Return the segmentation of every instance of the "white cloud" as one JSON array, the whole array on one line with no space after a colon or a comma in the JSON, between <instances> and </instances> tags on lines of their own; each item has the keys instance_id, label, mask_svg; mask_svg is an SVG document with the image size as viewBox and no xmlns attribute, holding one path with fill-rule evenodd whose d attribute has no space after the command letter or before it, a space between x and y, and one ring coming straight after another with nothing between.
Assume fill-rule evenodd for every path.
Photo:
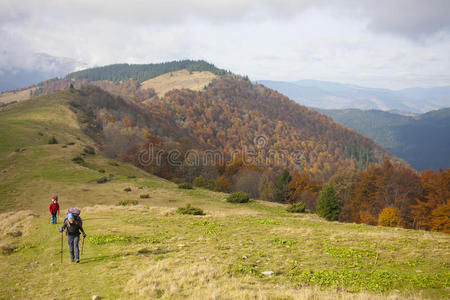
<instances>
[{"instance_id":1,"label":"white cloud","mask_svg":"<svg viewBox=\"0 0 450 300\"><path fill-rule=\"evenodd\" d=\"M90 66L122 62L135 63L146 63L188 58L205 59L219 66L237 73L246 74L255 79L293 80L308 78L346 82L372 86L397 88L418 85L450 84L449 67L450 39L448 18L450 1L442 0L423 1L419 0L399 1L374 0L310 1L287 0L279 1L236 0L220 1L108 1L8 0L0 2L0 48L0 71L17 68L57 68L48 59L42 64L38 63L33 53L44 53L57 57L69 57L76 62L84 62Z\"/></svg>"}]
</instances>

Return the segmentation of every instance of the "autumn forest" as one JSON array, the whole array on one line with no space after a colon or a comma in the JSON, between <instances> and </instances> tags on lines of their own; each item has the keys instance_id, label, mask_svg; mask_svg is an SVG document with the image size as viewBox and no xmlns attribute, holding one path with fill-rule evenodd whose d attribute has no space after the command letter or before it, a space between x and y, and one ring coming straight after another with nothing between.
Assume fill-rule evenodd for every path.
<instances>
[{"instance_id":1,"label":"autumn forest","mask_svg":"<svg viewBox=\"0 0 450 300\"><path fill-rule=\"evenodd\" d=\"M189 62L176 65L165 65L144 73L148 68L132 68L128 65L115 65L113 71L98 69L70 75L66 78L49 80L36 86L30 93L33 97L68 88L79 97L71 105L86 133L96 140L100 148L109 156L133 163L151 173L178 183L188 182L196 186L223 192L243 191L255 198L304 206L306 212L320 212L325 208L331 213L323 216L329 220L450 232L450 170L427 170L420 173L403 161L391 155L371 140L333 121L324 115L298 104L275 91L249 81L247 77L238 76L204 63ZM143 81L161 74L185 68L195 71L210 71L219 76L200 91L177 89L158 96L153 89L142 89L140 85ZM150 149L160 154L160 159L144 165L141 160L142 154ZM220 153L220 159L211 160L210 153Z\"/></svg>"}]
</instances>

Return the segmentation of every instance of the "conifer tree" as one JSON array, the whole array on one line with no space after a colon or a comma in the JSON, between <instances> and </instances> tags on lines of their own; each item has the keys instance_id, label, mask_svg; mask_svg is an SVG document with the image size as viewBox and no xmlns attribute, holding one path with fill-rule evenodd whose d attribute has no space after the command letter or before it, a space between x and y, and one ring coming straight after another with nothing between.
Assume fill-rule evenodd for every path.
<instances>
[{"instance_id":1,"label":"conifer tree","mask_svg":"<svg viewBox=\"0 0 450 300\"><path fill-rule=\"evenodd\" d=\"M329 221L333 221L338 220L339 215L341 210L341 208L337 200L335 195L335 191L333 185L329 184L325 184L320 194L318 202L316 211L318 215L324 218Z\"/></svg>"}]
</instances>

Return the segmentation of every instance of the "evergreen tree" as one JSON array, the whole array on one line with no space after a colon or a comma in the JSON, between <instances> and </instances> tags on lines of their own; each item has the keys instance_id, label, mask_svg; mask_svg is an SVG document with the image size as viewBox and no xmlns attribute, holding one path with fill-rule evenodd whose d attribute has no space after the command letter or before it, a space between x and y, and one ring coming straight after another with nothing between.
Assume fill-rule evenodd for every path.
<instances>
[{"instance_id":1,"label":"evergreen tree","mask_svg":"<svg viewBox=\"0 0 450 300\"><path fill-rule=\"evenodd\" d=\"M279 178L275 188L275 201L283 203L287 202L287 200L289 197L289 192L288 185L289 183L292 179L292 177L287 169L284 169L282 173Z\"/></svg>"},{"instance_id":2,"label":"evergreen tree","mask_svg":"<svg viewBox=\"0 0 450 300\"><path fill-rule=\"evenodd\" d=\"M336 198L334 188L332 184L325 184L320 194L316 210L317 214L322 217L329 221L333 221L338 220L339 215L341 210L341 208Z\"/></svg>"}]
</instances>

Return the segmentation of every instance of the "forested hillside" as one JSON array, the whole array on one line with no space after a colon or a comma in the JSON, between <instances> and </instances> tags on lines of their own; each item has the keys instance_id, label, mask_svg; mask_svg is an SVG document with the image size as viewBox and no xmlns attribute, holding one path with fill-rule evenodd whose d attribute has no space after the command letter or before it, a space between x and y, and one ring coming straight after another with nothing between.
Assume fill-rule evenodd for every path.
<instances>
[{"instance_id":1,"label":"forested hillside","mask_svg":"<svg viewBox=\"0 0 450 300\"><path fill-rule=\"evenodd\" d=\"M340 167L348 167L362 170L371 162L381 161L388 153L368 139L335 123L325 116L297 104L276 92L237 77L229 77L213 81L205 91L175 90L170 92L163 98L155 98L149 102L140 103L122 100L121 104L114 105L112 100L106 100L99 104L103 96L90 97L89 103L78 104L85 114L96 116L90 120L96 127L118 132L109 134L112 140L121 138L121 127L130 127L134 133L127 132L127 136L140 141L147 136L157 137L165 147L177 148L182 154L191 148L200 151L214 150L221 152L226 160L230 160L232 155L241 158L248 165L275 168L289 167L293 170L305 171L313 175L320 182L326 181ZM129 143L113 141L114 145L121 143L121 147L111 146L105 140L105 150L112 155L126 156L132 160L132 154L140 149ZM155 171L161 176L167 178L187 176L178 169L168 165ZM88 88L88 94L101 92ZM125 114L132 106L134 113ZM141 129L146 129L144 136Z\"/></svg>"}]
</instances>

